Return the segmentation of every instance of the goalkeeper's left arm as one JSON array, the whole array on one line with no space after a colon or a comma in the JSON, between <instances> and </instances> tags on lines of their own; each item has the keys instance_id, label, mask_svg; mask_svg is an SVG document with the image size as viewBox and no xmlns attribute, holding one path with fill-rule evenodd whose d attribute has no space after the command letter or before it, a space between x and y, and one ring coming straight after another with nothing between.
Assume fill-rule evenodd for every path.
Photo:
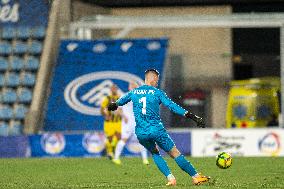
<instances>
[{"instance_id":1,"label":"goalkeeper's left arm","mask_svg":"<svg viewBox=\"0 0 284 189\"><path fill-rule=\"evenodd\" d=\"M122 106L126 104L131 101L131 98L132 92L130 91L121 97L115 102L110 102L108 106L108 110L110 111L114 111L119 107L117 106Z\"/></svg>"}]
</instances>

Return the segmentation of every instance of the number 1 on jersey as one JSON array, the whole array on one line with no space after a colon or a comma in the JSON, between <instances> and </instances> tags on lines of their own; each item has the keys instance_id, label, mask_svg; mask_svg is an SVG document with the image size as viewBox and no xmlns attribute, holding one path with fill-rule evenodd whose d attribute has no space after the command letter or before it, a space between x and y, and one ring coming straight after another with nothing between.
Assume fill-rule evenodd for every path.
<instances>
[{"instance_id":1,"label":"number 1 on jersey","mask_svg":"<svg viewBox=\"0 0 284 189\"><path fill-rule=\"evenodd\" d=\"M146 112L146 97L143 97L139 99L139 103L142 103L142 114L144 114L145 116Z\"/></svg>"}]
</instances>

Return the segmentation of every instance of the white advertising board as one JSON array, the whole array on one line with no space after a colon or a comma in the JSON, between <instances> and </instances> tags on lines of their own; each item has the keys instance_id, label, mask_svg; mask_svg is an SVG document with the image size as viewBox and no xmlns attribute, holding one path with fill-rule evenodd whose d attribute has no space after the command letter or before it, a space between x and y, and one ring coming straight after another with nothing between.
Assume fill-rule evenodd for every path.
<instances>
[{"instance_id":1,"label":"white advertising board","mask_svg":"<svg viewBox=\"0 0 284 189\"><path fill-rule=\"evenodd\" d=\"M216 156L220 152L224 151L230 153L234 156L284 156L284 129L270 129L265 129L205 129L201 130L201 129L192 130L191 141L192 146L191 150L192 156L197 157L212 156Z\"/></svg>"}]
</instances>

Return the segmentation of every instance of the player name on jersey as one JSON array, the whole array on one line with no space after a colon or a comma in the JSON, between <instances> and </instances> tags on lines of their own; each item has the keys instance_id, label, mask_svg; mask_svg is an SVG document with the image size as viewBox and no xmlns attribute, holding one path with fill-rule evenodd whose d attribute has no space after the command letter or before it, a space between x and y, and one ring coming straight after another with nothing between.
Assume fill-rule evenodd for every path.
<instances>
[{"instance_id":1,"label":"player name on jersey","mask_svg":"<svg viewBox=\"0 0 284 189\"><path fill-rule=\"evenodd\" d=\"M134 90L134 94L153 94L154 96L155 91L153 90Z\"/></svg>"}]
</instances>

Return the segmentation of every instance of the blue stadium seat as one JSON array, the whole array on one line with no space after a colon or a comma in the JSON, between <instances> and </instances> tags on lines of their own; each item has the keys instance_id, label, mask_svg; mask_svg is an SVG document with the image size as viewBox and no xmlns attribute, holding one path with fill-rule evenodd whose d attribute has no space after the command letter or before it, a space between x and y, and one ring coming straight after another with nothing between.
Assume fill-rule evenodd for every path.
<instances>
[{"instance_id":1,"label":"blue stadium seat","mask_svg":"<svg viewBox=\"0 0 284 189\"><path fill-rule=\"evenodd\" d=\"M7 59L6 59L2 57L0 57L0 71L6 71L8 68L8 63Z\"/></svg>"},{"instance_id":2,"label":"blue stadium seat","mask_svg":"<svg viewBox=\"0 0 284 189\"><path fill-rule=\"evenodd\" d=\"M40 54L42 50L42 42L36 41L32 41L30 45L29 46L28 52L31 54Z\"/></svg>"},{"instance_id":3,"label":"blue stadium seat","mask_svg":"<svg viewBox=\"0 0 284 189\"><path fill-rule=\"evenodd\" d=\"M0 54L3 55L9 55L12 51L12 47L10 43L6 42L3 42L3 40L0 44Z\"/></svg>"},{"instance_id":4,"label":"blue stadium seat","mask_svg":"<svg viewBox=\"0 0 284 189\"><path fill-rule=\"evenodd\" d=\"M24 119L26 114L28 110L26 106L21 104L18 104L14 106L14 118L17 119Z\"/></svg>"},{"instance_id":5,"label":"blue stadium seat","mask_svg":"<svg viewBox=\"0 0 284 189\"><path fill-rule=\"evenodd\" d=\"M20 79L19 74L13 73L14 72L10 72L6 74L5 79L5 85L9 87L15 87L19 85L20 83Z\"/></svg>"},{"instance_id":6,"label":"blue stadium seat","mask_svg":"<svg viewBox=\"0 0 284 189\"><path fill-rule=\"evenodd\" d=\"M22 103L30 103L32 99L32 91L30 89L24 88L20 88L17 90L18 98L19 102Z\"/></svg>"},{"instance_id":7,"label":"blue stadium seat","mask_svg":"<svg viewBox=\"0 0 284 189\"><path fill-rule=\"evenodd\" d=\"M34 74L28 72L24 72L23 74L22 72L21 79L21 84L25 86L33 86L35 83L35 79L36 79Z\"/></svg>"},{"instance_id":8,"label":"blue stadium seat","mask_svg":"<svg viewBox=\"0 0 284 189\"><path fill-rule=\"evenodd\" d=\"M20 26L22 27L18 27L16 31L16 34L18 39L24 39L22 40L28 39L31 35L31 29L32 28L28 27Z\"/></svg>"},{"instance_id":9,"label":"blue stadium seat","mask_svg":"<svg viewBox=\"0 0 284 189\"><path fill-rule=\"evenodd\" d=\"M17 135L21 135L22 134L23 126L20 121L16 121L12 120L14 121L10 121L10 124L9 135L15 135L13 136Z\"/></svg>"},{"instance_id":10,"label":"blue stadium seat","mask_svg":"<svg viewBox=\"0 0 284 189\"><path fill-rule=\"evenodd\" d=\"M24 60L16 56L13 56L12 60L10 62L10 69L15 71L19 71L23 69L24 65Z\"/></svg>"},{"instance_id":11,"label":"blue stadium seat","mask_svg":"<svg viewBox=\"0 0 284 189\"><path fill-rule=\"evenodd\" d=\"M1 99L3 103L13 103L17 101L17 94L15 90L8 88L9 89L4 89L2 93L2 99Z\"/></svg>"},{"instance_id":12,"label":"blue stadium seat","mask_svg":"<svg viewBox=\"0 0 284 189\"><path fill-rule=\"evenodd\" d=\"M43 26L40 26L33 28L32 33L32 38L39 39L43 39L45 36L46 32L46 28Z\"/></svg>"},{"instance_id":13,"label":"blue stadium seat","mask_svg":"<svg viewBox=\"0 0 284 189\"><path fill-rule=\"evenodd\" d=\"M28 57L25 63L25 69L28 70L37 70L39 67L39 59L34 57Z\"/></svg>"},{"instance_id":14,"label":"blue stadium seat","mask_svg":"<svg viewBox=\"0 0 284 189\"><path fill-rule=\"evenodd\" d=\"M5 120L11 119L13 116L13 110L10 106L6 105L2 105L0 108L0 119Z\"/></svg>"},{"instance_id":15,"label":"blue stadium seat","mask_svg":"<svg viewBox=\"0 0 284 189\"><path fill-rule=\"evenodd\" d=\"M13 27L3 27L2 30L2 39L5 39L10 40L16 37L16 29Z\"/></svg>"},{"instance_id":16,"label":"blue stadium seat","mask_svg":"<svg viewBox=\"0 0 284 189\"><path fill-rule=\"evenodd\" d=\"M23 54L27 52L28 47L26 43L21 41L16 41L13 47L13 52L17 54Z\"/></svg>"},{"instance_id":17,"label":"blue stadium seat","mask_svg":"<svg viewBox=\"0 0 284 189\"><path fill-rule=\"evenodd\" d=\"M0 87L6 86L5 85L5 75L4 74L0 74Z\"/></svg>"},{"instance_id":18,"label":"blue stadium seat","mask_svg":"<svg viewBox=\"0 0 284 189\"><path fill-rule=\"evenodd\" d=\"M8 134L9 130L9 125L5 122L0 122L0 136L8 136L9 132Z\"/></svg>"}]
</instances>

